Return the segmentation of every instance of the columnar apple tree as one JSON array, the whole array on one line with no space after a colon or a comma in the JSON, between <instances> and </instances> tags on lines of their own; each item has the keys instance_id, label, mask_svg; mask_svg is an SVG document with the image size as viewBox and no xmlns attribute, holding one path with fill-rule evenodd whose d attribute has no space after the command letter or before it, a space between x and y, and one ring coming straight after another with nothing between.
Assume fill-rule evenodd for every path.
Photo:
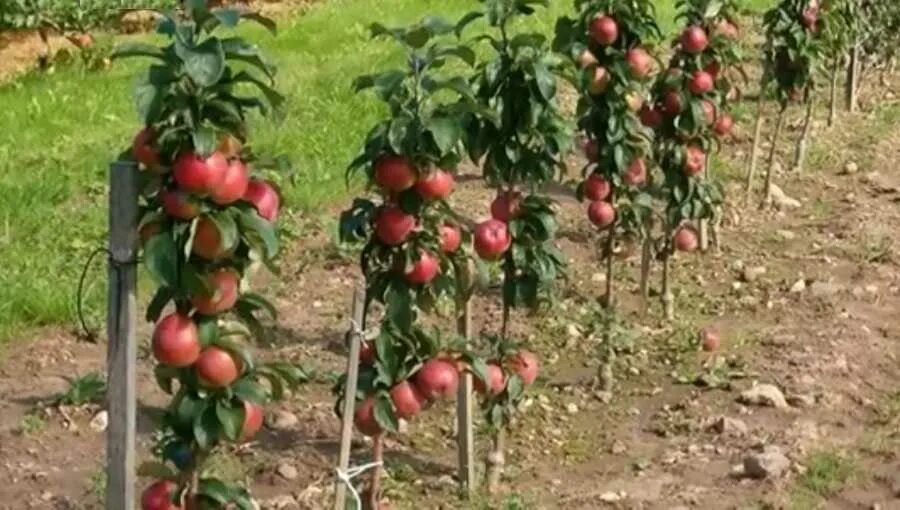
<instances>
[{"instance_id":1,"label":"columnar apple tree","mask_svg":"<svg viewBox=\"0 0 900 510\"><path fill-rule=\"evenodd\" d=\"M155 60L137 84L135 99L144 127L135 138L130 154L142 167L143 194L140 233L146 267L159 286L150 303L145 317L156 324L152 339L158 384L174 397L161 417L156 452L161 460L143 465L142 473L159 479L142 494L142 510L255 508L247 489L207 476L203 465L214 449L227 450L230 444L249 442L262 427L265 403L282 396L286 384L293 385L305 377L300 367L280 362L264 364L254 359L249 341L264 330L260 319L274 318L274 308L262 297L249 291L245 276L253 264L271 262L279 250L276 226L281 199L274 185L256 175L268 166L265 159L249 150L247 118L253 108L266 113L279 106L281 98L271 85L275 70L257 48L237 37L219 36L221 31L235 27L242 19L254 20L274 29L272 22L253 14L230 9L208 9L203 1L188 2L182 11L163 13L157 30L171 40L161 47L138 43L121 46L116 57L141 56Z\"/></svg>"},{"instance_id":2,"label":"columnar apple tree","mask_svg":"<svg viewBox=\"0 0 900 510\"><path fill-rule=\"evenodd\" d=\"M481 166L485 182L497 191L490 207L491 218L475 226L474 249L483 260L498 262L502 270L502 320L500 334L488 338L491 360L488 366L488 379L481 378L478 386L484 396L482 408L494 434L494 447L488 458L487 489L495 491L505 463L504 450L505 436L525 387L534 382L538 372L538 358L509 335L510 312L515 307L535 309L552 300L552 286L564 270L564 257L554 244L557 225L553 202L541 192L541 186L556 178L562 155L569 145L571 136L557 104L556 70L562 62L550 52L545 36L536 33L512 31L516 21L535 12L535 7L548 5L547 0L481 0L482 6L461 19L457 28L460 35L471 22L482 19L488 24L488 31L476 38L488 44L486 56L479 64L473 82L479 107L467 117L467 148L471 161Z\"/></svg>"},{"instance_id":3,"label":"columnar apple tree","mask_svg":"<svg viewBox=\"0 0 900 510\"><path fill-rule=\"evenodd\" d=\"M454 188L456 168L462 157L463 126L461 117L473 93L464 79L442 73L450 59L472 65L475 55L469 48L445 42L441 36L452 33L454 26L439 18L429 17L406 28L387 28L377 23L372 26L373 38L391 38L403 48L407 66L357 78L354 85L358 91L370 89L387 105L388 115L370 131L360 154L349 166L348 178L361 173L378 199L358 198L341 217L342 240L363 243L361 265L366 281L367 314L373 302L383 307L383 317L374 339L363 346L355 419L357 430L374 438L375 460L380 462L383 432L398 432L399 419L410 420L434 400L456 396L460 368L468 367L484 378L484 363L461 352L460 345L443 338L439 331L424 328L421 315L443 298L465 301L471 279L469 258L463 244L469 237L460 218L447 202ZM370 508L378 508L380 468L376 468L368 491Z\"/></svg>"},{"instance_id":4,"label":"columnar apple tree","mask_svg":"<svg viewBox=\"0 0 900 510\"><path fill-rule=\"evenodd\" d=\"M617 235L646 238L652 226L652 196L647 192L651 151L652 131L641 122L642 117L660 115L656 111L643 107L648 83L654 71L655 62L646 45L660 36L652 1L646 0L624 2L613 0L575 0L577 14L574 18L562 17L557 24L555 48L569 56L579 67L574 81L581 93L577 111L579 128L588 138L585 151L588 162L584 168L585 180L577 189L577 196L590 202L586 212L591 222L606 233L604 254L607 259L607 276L604 302L610 312L614 311L614 262L613 252ZM612 365L615 355L612 337L614 318L610 316L607 327L605 361L600 375L605 389L610 390L613 383Z\"/></svg>"},{"instance_id":5,"label":"columnar apple tree","mask_svg":"<svg viewBox=\"0 0 900 510\"><path fill-rule=\"evenodd\" d=\"M821 7L818 0L782 0L778 5L767 11L764 17L766 40L763 50L763 73L761 82L757 124L751 156L751 164L747 182L747 191L749 197L754 176L763 116L763 98L770 91L774 93L779 108L765 176L764 205L770 205L772 201L773 172L777 147L784 125L786 111L791 102L803 101L807 106L806 122L799 143L804 144L809 136L810 120L812 112L811 101L822 60L822 46L819 34L822 29ZM802 161L795 161L795 167L802 167Z\"/></svg>"}]
</instances>

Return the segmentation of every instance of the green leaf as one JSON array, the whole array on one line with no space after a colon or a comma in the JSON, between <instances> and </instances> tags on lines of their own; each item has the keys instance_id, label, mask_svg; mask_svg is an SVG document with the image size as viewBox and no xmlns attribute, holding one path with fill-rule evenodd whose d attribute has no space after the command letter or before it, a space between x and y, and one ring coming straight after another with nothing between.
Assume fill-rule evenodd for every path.
<instances>
[{"instance_id":1,"label":"green leaf","mask_svg":"<svg viewBox=\"0 0 900 510\"><path fill-rule=\"evenodd\" d=\"M462 135L461 127L457 119L446 117L432 117L426 122L426 127L431 133L436 144L442 153L448 152L457 145Z\"/></svg>"},{"instance_id":2,"label":"green leaf","mask_svg":"<svg viewBox=\"0 0 900 510\"><path fill-rule=\"evenodd\" d=\"M144 247L144 261L148 271L155 280L162 285L172 288L179 288L178 272L179 270L178 263L177 248L171 235L157 235L150 238Z\"/></svg>"},{"instance_id":3,"label":"green leaf","mask_svg":"<svg viewBox=\"0 0 900 510\"><path fill-rule=\"evenodd\" d=\"M552 100L556 92L556 83L555 76L542 64L536 62L533 66L536 81L541 94L546 101Z\"/></svg>"},{"instance_id":4,"label":"green leaf","mask_svg":"<svg viewBox=\"0 0 900 510\"><path fill-rule=\"evenodd\" d=\"M240 229L242 234L249 244L257 249L262 248L262 253L266 259L272 259L277 255L279 248L278 239L274 225L258 215L255 210L241 209L237 218Z\"/></svg>"},{"instance_id":5,"label":"green leaf","mask_svg":"<svg viewBox=\"0 0 900 510\"><path fill-rule=\"evenodd\" d=\"M141 464L137 470L137 476L156 479L173 479L177 477L177 473L168 465L158 462L149 461Z\"/></svg>"},{"instance_id":6,"label":"green leaf","mask_svg":"<svg viewBox=\"0 0 900 510\"><path fill-rule=\"evenodd\" d=\"M174 290L166 285L162 285L156 291L148 306L145 318L149 322L154 323L158 321L163 311L168 304L175 296Z\"/></svg>"},{"instance_id":7,"label":"green leaf","mask_svg":"<svg viewBox=\"0 0 900 510\"><path fill-rule=\"evenodd\" d=\"M399 430L399 422L394 412L392 403L386 394L381 394L376 397L374 408L374 417L376 421L385 431L396 432Z\"/></svg>"},{"instance_id":8,"label":"green leaf","mask_svg":"<svg viewBox=\"0 0 900 510\"><path fill-rule=\"evenodd\" d=\"M215 407L209 403L204 401L202 404L202 411L196 415L193 424L193 434L199 448L207 450L213 447L219 436L220 432L220 426Z\"/></svg>"},{"instance_id":9,"label":"green leaf","mask_svg":"<svg viewBox=\"0 0 900 510\"><path fill-rule=\"evenodd\" d=\"M221 400L216 402L215 408L216 416L223 432L228 439L233 441L237 440L241 432L245 418L245 410L243 406L239 407L232 407L228 405Z\"/></svg>"},{"instance_id":10,"label":"green leaf","mask_svg":"<svg viewBox=\"0 0 900 510\"><path fill-rule=\"evenodd\" d=\"M219 233L223 249L227 252L235 248L239 242L240 234L233 215L228 211L216 211L207 215L207 216L215 225Z\"/></svg>"},{"instance_id":11,"label":"green leaf","mask_svg":"<svg viewBox=\"0 0 900 510\"><path fill-rule=\"evenodd\" d=\"M248 20L255 22L259 24L265 28L273 35L277 35L277 25L275 21L258 13L243 13L241 17Z\"/></svg>"},{"instance_id":12,"label":"green leaf","mask_svg":"<svg viewBox=\"0 0 900 510\"><path fill-rule=\"evenodd\" d=\"M236 397L243 401L248 401L260 404L264 404L268 402L268 396L264 387L257 382L250 378L244 378L240 379L233 384L232 383L231 389Z\"/></svg>"},{"instance_id":13,"label":"green leaf","mask_svg":"<svg viewBox=\"0 0 900 510\"><path fill-rule=\"evenodd\" d=\"M194 147L197 153L203 157L207 157L215 151L216 149L218 137L216 131L212 128L208 126L203 126L192 133L192 139Z\"/></svg>"},{"instance_id":14,"label":"green leaf","mask_svg":"<svg viewBox=\"0 0 900 510\"><path fill-rule=\"evenodd\" d=\"M117 45L110 55L110 59L115 59L135 57L144 57L157 58L164 61L166 60L166 55L163 49L150 44L137 42L128 42Z\"/></svg>"},{"instance_id":15,"label":"green leaf","mask_svg":"<svg viewBox=\"0 0 900 510\"><path fill-rule=\"evenodd\" d=\"M260 51L258 46L248 44L243 40L239 38L229 38L222 40L222 44L226 59L242 61L254 66L261 70L270 78L274 76L276 72L276 68Z\"/></svg>"},{"instance_id":16,"label":"green leaf","mask_svg":"<svg viewBox=\"0 0 900 510\"><path fill-rule=\"evenodd\" d=\"M242 293L239 301L252 308L255 310L264 310L272 320L276 320L278 316L277 310L273 304L261 295L255 293L251 293Z\"/></svg>"},{"instance_id":17,"label":"green leaf","mask_svg":"<svg viewBox=\"0 0 900 510\"><path fill-rule=\"evenodd\" d=\"M154 368L154 377L159 387L168 394L173 394L172 381L178 378L179 374L179 369L174 367L167 366L160 364Z\"/></svg>"},{"instance_id":18,"label":"green leaf","mask_svg":"<svg viewBox=\"0 0 900 510\"><path fill-rule=\"evenodd\" d=\"M220 40L216 38L211 38L198 45L190 48L179 41L175 43L175 52L184 62L185 70L194 82L203 87L208 87L220 82L226 67L224 51Z\"/></svg>"},{"instance_id":19,"label":"green leaf","mask_svg":"<svg viewBox=\"0 0 900 510\"><path fill-rule=\"evenodd\" d=\"M240 11L233 9L214 9L211 13L214 18L223 26L229 28L233 28L237 26L241 17Z\"/></svg>"},{"instance_id":20,"label":"green leaf","mask_svg":"<svg viewBox=\"0 0 900 510\"><path fill-rule=\"evenodd\" d=\"M201 346L206 347L215 344L219 337L219 329L218 320L214 317L199 317L195 316L195 321L197 322L199 341L200 339Z\"/></svg>"}]
</instances>

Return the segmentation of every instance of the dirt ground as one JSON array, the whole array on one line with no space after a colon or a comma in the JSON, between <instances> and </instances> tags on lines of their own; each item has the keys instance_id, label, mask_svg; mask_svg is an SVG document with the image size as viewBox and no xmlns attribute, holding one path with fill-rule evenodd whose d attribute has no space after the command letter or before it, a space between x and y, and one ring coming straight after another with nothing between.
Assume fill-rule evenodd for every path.
<instances>
[{"instance_id":1,"label":"dirt ground","mask_svg":"<svg viewBox=\"0 0 900 510\"><path fill-rule=\"evenodd\" d=\"M408 433L388 439L386 494L394 508L737 509L766 508L900 509L900 405L898 349L900 296L900 177L894 164L900 156L900 107L889 90L867 95L863 113L844 116L834 129L817 124L807 173L799 176L781 172L776 178L789 198L779 210L759 210L757 197L745 205L741 182L749 143L743 136L719 167L731 199L722 230L722 251L676 259L678 320L666 324L655 298L648 314L642 314L637 292L637 259L617 260L623 324L629 335L617 358L618 381L612 395L596 390L600 336L595 334L603 277L595 237L572 193L556 190L563 229L559 242L571 263L554 309L534 316L517 315L514 334L528 340L544 361L544 370L510 439L504 493L464 503L456 497L452 404L439 405L409 425ZM331 410L330 377L342 370L351 293L360 280L353 255L336 248L332 231L339 204L319 217L292 217L300 234L283 258L283 283L265 283L263 291L276 297L281 314L277 344L260 348L264 355L300 361L315 370L315 380L269 410L268 425L257 441L211 461L217 475L247 482L266 508L328 508L339 425ZM80 342L66 331L48 330L13 345L0 363L0 510L98 508L103 488L103 435L90 424L99 407L59 408L45 404L68 386L66 377L104 369L105 346ZM151 379L147 327L142 325L139 443L145 460L153 428L147 413L166 401ZM453 202L474 218L484 216L489 193L478 180L465 178ZM483 295L476 304L476 331L491 331L499 321L498 296ZM774 446L790 465L782 474L773 467L762 480L745 476L745 457L781 460ZM723 346L715 355L697 352L696 332L710 324L722 331ZM741 394L757 384L775 385L774 406L741 403ZM367 462L368 444L360 439L353 462ZM793 149L784 141L778 155L786 168ZM489 439L478 435L479 459L484 459ZM791 126L799 125L799 111L792 111Z\"/></svg>"}]
</instances>

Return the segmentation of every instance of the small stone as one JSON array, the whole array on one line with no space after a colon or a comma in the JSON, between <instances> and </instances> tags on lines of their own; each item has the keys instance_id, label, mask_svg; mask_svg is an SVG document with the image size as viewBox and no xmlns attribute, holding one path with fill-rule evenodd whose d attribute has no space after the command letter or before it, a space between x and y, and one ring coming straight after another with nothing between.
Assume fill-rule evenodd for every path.
<instances>
[{"instance_id":1,"label":"small stone","mask_svg":"<svg viewBox=\"0 0 900 510\"><path fill-rule=\"evenodd\" d=\"M866 292L873 295L877 295L879 291L878 286L876 285L868 285L864 288Z\"/></svg>"},{"instance_id":2,"label":"small stone","mask_svg":"<svg viewBox=\"0 0 900 510\"><path fill-rule=\"evenodd\" d=\"M810 287L811 294L816 297L827 297L835 295L841 290L840 286L830 282L820 281L815 281Z\"/></svg>"},{"instance_id":3,"label":"small stone","mask_svg":"<svg viewBox=\"0 0 900 510\"><path fill-rule=\"evenodd\" d=\"M605 404L609 404L612 400L613 397L612 392L606 391L597 391L593 393L594 398L604 403Z\"/></svg>"},{"instance_id":4,"label":"small stone","mask_svg":"<svg viewBox=\"0 0 900 510\"><path fill-rule=\"evenodd\" d=\"M743 461L744 472L745 476L757 479L774 478L780 477L790 466L790 461L782 452L781 448L775 445L765 445L761 451L752 453L746 456Z\"/></svg>"},{"instance_id":5,"label":"small stone","mask_svg":"<svg viewBox=\"0 0 900 510\"><path fill-rule=\"evenodd\" d=\"M106 410L102 410L93 417L89 424L90 428L96 432L102 432L106 430L108 426L108 413Z\"/></svg>"},{"instance_id":6,"label":"small stone","mask_svg":"<svg viewBox=\"0 0 900 510\"><path fill-rule=\"evenodd\" d=\"M788 241L792 240L796 238L796 234L794 232L786 230L778 230L777 229L776 234L777 235L784 240Z\"/></svg>"},{"instance_id":7,"label":"small stone","mask_svg":"<svg viewBox=\"0 0 900 510\"><path fill-rule=\"evenodd\" d=\"M602 493L599 497L600 500L606 503L613 503L621 501L623 497L620 493L612 491Z\"/></svg>"},{"instance_id":8,"label":"small stone","mask_svg":"<svg viewBox=\"0 0 900 510\"><path fill-rule=\"evenodd\" d=\"M744 436L748 431L748 427L745 422L739 419L722 416L711 425L710 429L717 433L735 437Z\"/></svg>"},{"instance_id":9,"label":"small stone","mask_svg":"<svg viewBox=\"0 0 900 510\"><path fill-rule=\"evenodd\" d=\"M781 188L774 184L771 184L771 196L773 204L779 209L795 209L801 207L801 202L791 197L787 196Z\"/></svg>"},{"instance_id":10,"label":"small stone","mask_svg":"<svg viewBox=\"0 0 900 510\"><path fill-rule=\"evenodd\" d=\"M754 267L749 267L745 268L742 275L745 282L753 282L759 279L760 276L764 275L767 271L766 267L762 266L758 266Z\"/></svg>"},{"instance_id":11,"label":"small stone","mask_svg":"<svg viewBox=\"0 0 900 510\"><path fill-rule=\"evenodd\" d=\"M579 411L578 406L574 403L569 403L566 407L566 409L567 413L573 415L578 413Z\"/></svg>"},{"instance_id":12,"label":"small stone","mask_svg":"<svg viewBox=\"0 0 900 510\"><path fill-rule=\"evenodd\" d=\"M606 281L606 275L603 273L597 272L592 275L591 279L593 283L602 283Z\"/></svg>"},{"instance_id":13,"label":"small stone","mask_svg":"<svg viewBox=\"0 0 900 510\"><path fill-rule=\"evenodd\" d=\"M740 291L743 287L743 283L739 281L736 281L732 282L732 288L735 292Z\"/></svg>"},{"instance_id":14,"label":"small stone","mask_svg":"<svg viewBox=\"0 0 900 510\"><path fill-rule=\"evenodd\" d=\"M856 162L850 161L844 165L844 173L847 174L856 174L859 170L858 164Z\"/></svg>"},{"instance_id":15,"label":"small stone","mask_svg":"<svg viewBox=\"0 0 900 510\"><path fill-rule=\"evenodd\" d=\"M789 292L794 294L803 292L806 288L806 281L803 279L801 279L796 282L790 287Z\"/></svg>"},{"instance_id":16,"label":"small stone","mask_svg":"<svg viewBox=\"0 0 900 510\"><path fill-rule=\"evenodd\" d=\"M573 338L577 338L581 336L581 332L579 326L575 324L569 324L567 327L567 333L569 337Z\"/></svg>"},{"instance_id":17,"label":"small stone","mask_svg":"<svg viewBox=\"0 0 900 510\"><path fill-rule=\"evenodd\" d=\"M295 480L299 474L297 468L291 464L283 463L278 466L276 470L277 474L286 480Z\"/></svg>"},{"instance_id":18,"label":"small stone","mask_svg":"<svg viewBox=\"0 0 900 510\"><path fill-rule=\"evenodd\" d=\"M811 407L815 405L816 401L815 397L813 395L805 394L794 394L787 397L787 401L791 406L799 408L806 408Z\"/></svg>"},{"instance_id":19,"label":"small stone","mask_svg":"<svg viewBox=\"0 0 900 510\"><path fill-rule=\"evenodd\" d=\"M627 452L627 446L622 442L617 440L613 442L610 448L610 453L617 455L623 454Z\"/></svg>"},{"instance_id":20,"label":"small stone","mask_svg":"<svg viewBox=\"0 0 900 510\"><path fill-rule=\"evenodd\" d=\"M295 414L285 410L277 410L268 416L268 426L274 430L290 430L294 428L299 424L299 420Z\"/></svg>"},{"instance_id":21,"label":"small stone","mask_svg":"<svg viewBox=\"0 0 900 510\"><path fill-rule=\"evenodd\" d=\"M738 399L739 402L749 405L770 406L778 408L787 408L788 404L782 392L776 386L769 384L759 384L741 393Z\"/></svg>"}]
</instances>

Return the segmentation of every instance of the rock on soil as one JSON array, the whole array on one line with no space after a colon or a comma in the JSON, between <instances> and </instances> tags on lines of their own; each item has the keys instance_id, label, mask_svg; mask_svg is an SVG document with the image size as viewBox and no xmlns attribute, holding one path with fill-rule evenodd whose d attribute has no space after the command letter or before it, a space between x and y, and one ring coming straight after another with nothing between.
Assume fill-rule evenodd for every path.
<instances>
[{"instance_id":1,"label":"rock on soil","mask_svg":"<svg viewBox=\"0 0 900 510\"><path fill-rule=\"evenodd\" d=\"M785 408L789 407L783 393L776 386L769 384L759 384L741 393L738 399L739 402L749 405L768 406L779 408Z\"/></svg>"},{"instance_id":2,"label":"rock on soil","mask_svg":"<svg viewBox=\"0 0 900 510\"><path fill-rule=\"evenodd\" d=\"M790 466L790 461L782 452L781 448L775 445L765 445L761 451L750 453L743 459L744 475L748 477L757 479L774 478L780 477Z\"/></svg>"},{"instance_id":3,"label":"rock on soil","mask_svg":"<svg viewBox=\"0 0 900 510\"><path fill-rule=\"evenodd\" d=\"M739 437L745 435L748 431L748 427L745 422L739 419L722 416L712 423L710 427L711 430L717 433L735 437Z\"/></svg>"},{"instance_id":4,"label":"rock on soil","mask_svg":"<svg viewBox=\"0 0 900 510\"><path fill-rule=\"evenodd\" d=\"M791 197L787 196L781 188L774 184L770 185L772 191L771 195L774 205L779 209L795 209L801 207L801 202Z\"/></svg>"},{"instance_id":5,"label":"rock on soil","mask_svg":"<svg viewBox=\"0 0 900 510\"><path fill-rule=\"evenodd\" d=\"M271 429L281 431L290 430L294 428L298 425L299 421L296 415L288 411L282 410L275 410L268 418L268 424Z\"/></svg>"}]
</instances>

